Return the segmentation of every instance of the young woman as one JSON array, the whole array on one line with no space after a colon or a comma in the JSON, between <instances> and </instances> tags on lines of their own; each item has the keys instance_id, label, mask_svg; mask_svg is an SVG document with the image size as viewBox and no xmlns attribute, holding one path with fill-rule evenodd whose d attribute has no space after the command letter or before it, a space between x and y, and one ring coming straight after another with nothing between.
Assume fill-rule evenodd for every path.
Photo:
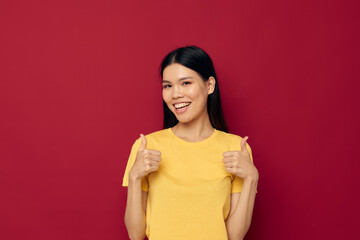
<instances>
[{"instance_id":1,"label":"young woman","mask_svg":"<svg viewBox=\"0 0 360 240\"><path fill-rule=\"evenodd\" d=\"M259 176L258 172L253 162L250 146L246 142L249 137L243 137L228 133L222 112L220 97L219 86L212 61L206 52L195 46L188 46L176 49L168 54L164 59L161 65L162 91L164 114L164 129L152 133L145 136L141 134L132 147L123 180L123 185L128 187L127 203L125 214L125 223L130 239L144 239L145 235L151 240L211 240L234 240L243 239L250 226Z\"/></svg>"}]
</instances>

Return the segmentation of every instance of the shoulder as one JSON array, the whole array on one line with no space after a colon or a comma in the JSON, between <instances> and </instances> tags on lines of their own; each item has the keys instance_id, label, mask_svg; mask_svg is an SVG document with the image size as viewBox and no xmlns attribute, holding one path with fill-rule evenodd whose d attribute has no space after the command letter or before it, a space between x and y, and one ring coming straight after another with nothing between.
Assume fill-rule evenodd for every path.
<instances>
[{"instance_id":1,"label":"shoulder","mask_svg":"<svg viewBox=\"0 0 360 240\"><path fill-rule=\"evenodd\" d=\"M224 143L228 143L233 149L240 150L240 148L241 140L244 138L236 134L232 133L228 133L223 131L217 130L218 131L217 138L218 142ZM250 147L247 142L246 144L249 149Z\"/></svg>"},{"instance_id":2,"label":"shoulder","mask_svg":"<svg viewBox=\"0 0 360 240\"><path fill-rule=\"evenodd\" d=\"M169 132L169 129L160 129L162 130L155 131L151 133L147 134L145 134L145 137L153 138L157 138L167 136Z\"/></svg>"},{"instance_id":3,"label":"shoulder","mask_svg":"<svg viewBox=\"0 0 360 240\"><path fill-rule=\"evenodd\" d=\"M143 133L147 141L147 146L151 146L155 145L160 144L168 139L169 135L169 129L163 129L156 131L146 134ZM140 135L140 133L138 137L135 141L134 144L136 146L140 146L140 145L142 141Z\"/></svg>"},{"instance_id":4,"label":"shoulder","mask_svg":"<svg viewBox=\"0 0 360 240\"><path fill-rule=\"evenodd\" d=\"M220 130L216 130L218 131L218 138L220 138L224 140L237 142L242 140L242 137L238 135L232 133L228 133Z\"/></svg>"}]
</instances>

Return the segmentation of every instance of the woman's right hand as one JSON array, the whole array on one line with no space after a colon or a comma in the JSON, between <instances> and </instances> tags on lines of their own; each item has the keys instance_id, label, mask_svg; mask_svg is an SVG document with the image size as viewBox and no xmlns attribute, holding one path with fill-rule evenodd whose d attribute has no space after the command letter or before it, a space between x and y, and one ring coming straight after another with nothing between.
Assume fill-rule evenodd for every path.
<instances>
[{"instance_id":1,"label":"woman's right hand","mask_svg":"<svg viewBox=\"0 0 360 240\"><path fill-rule=\"evenodd\" d=\"M146 175L157 170L158 170L159 165L161 160L161 152L156 150L148 149L146 149L147 141L144 135L140 134L142 141L137 153L137 155L134 163L131 169L129 174L131 178L136 179L140 179Z\"/></svg>"}]
</instances>

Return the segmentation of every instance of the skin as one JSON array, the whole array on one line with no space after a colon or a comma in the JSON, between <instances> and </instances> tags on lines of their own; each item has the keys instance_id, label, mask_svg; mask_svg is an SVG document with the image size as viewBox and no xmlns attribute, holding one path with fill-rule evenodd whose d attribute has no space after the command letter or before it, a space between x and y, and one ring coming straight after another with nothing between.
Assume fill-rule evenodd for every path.
<instances>
[{"instance_id":1,"label":"skin","mask_svg":"<svg viewBox=\"0 0 360 240\"><path fill-rule=\"evenodd\" d=\"M182 65L175 63L166 67L163 72L163 89L162 93L163 99L169 108L180 122L172 128L173 132L179 137L190 142L196 142L208 138L214 132L214 128L211 125L207 111L207 98L209 94L213 93L215 86L215 80L212 76L205 82L198 73ZM176 113L175 108L173 104L180 102L192 102L184 113Z\"/></svg>"},{"instance_id":2,"label":"skin","mask_svg":"<svg viewBox=\"0 0 360 240\"><path fill-rule=\"evenodd\" d=\"M214 131L207 112L207 99L208 95L213 93L216 81L213 76L204 81L198 73L178 63L174 63L166 67L163 72L163 88L162 93L163 99L169 108L175 115L180 122L172 128L173 133L186 141L193 142L201 141L211 136ZM226 220L226 226L229 240L243 239L250 226L258 181L259 176L256 168L252 162L246 146L247 136L241 140L241 151L229 151L223 153L223 160L226 171L244 179L243 187L241 193L235 193L231 194L230 212ZM147 199L147 192L141 190L141 178L146 175L157 170L161 161L161 152L151 149L146 149L147 142L144 135L140 134L142 142L137 154L135 162L129 174L129 180L127 204L125 214L125 222L129 235L130 239L144 239L146 226L145 223L145 218ZM174 103L191 102L186 111L182 113L176 113Z\"/></svg>"}]
</instances>

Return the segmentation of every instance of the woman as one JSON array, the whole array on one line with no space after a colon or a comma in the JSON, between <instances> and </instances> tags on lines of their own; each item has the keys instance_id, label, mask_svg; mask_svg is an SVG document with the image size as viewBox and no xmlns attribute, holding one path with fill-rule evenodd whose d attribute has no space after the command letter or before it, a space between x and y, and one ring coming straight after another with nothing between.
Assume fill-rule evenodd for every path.
<instances>
[{"instance_id":1,"label":"woman","mask_svg":"<svg viewBox=\"0 0 360 240\"><path fill-rule=\"evenodd\" d=\"M202 240L243 239L250 226L259 176L256 168L253 164L251 150L246 142L248 137L242 138L236 135L228 133L221 108L219 87L212 61L206 52L196 46L189 46L176 49L166 56L161 65L162 90L164 113L164 129L144 136L142 133L132 146L123 181L123 186L128 186L128 192L125 216L125 223L130 239L144 239L145 235L151 240Z\"/></svg>"}]
</instances>

